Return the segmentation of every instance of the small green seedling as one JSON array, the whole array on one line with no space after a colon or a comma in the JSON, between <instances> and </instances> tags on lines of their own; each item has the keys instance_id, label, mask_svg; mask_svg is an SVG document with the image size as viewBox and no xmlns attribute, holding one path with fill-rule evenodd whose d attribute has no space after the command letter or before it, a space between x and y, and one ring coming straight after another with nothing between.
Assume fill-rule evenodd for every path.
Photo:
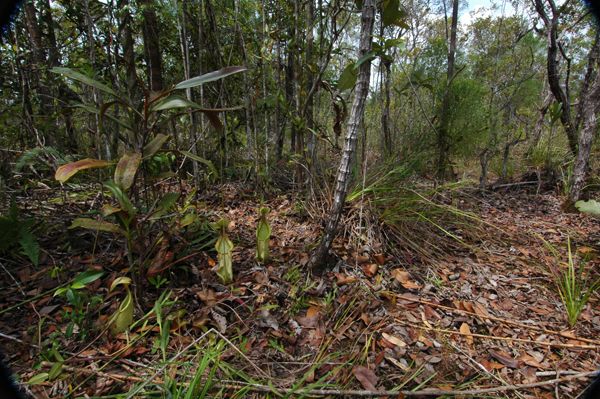
<instances>
[{"instance_id":1,"label":"small green seedling","mask_svg":"<svg viewBox=\"0 0 600 399\"><path fill-rule=\"evenodd\" d=\"M219 234L215 245L218 255L218 262L216 270L219 277L224 284L230 284L233 280L232 257L232 252L234 245L227 235L228 225L229 223L227 219L221 219L211 227Z\"/></svg>"},{"instance_id":2,"label":"small green seedling","mask_svg":"<svg viewBox=\"0 0 600 399\"><path fill-rule=\"evenodd\" d=\"M256 235L257 235L257 244L256 257L258 261L262 262L266 262L269 258L269 241L271 234L271 228L268 222L267 217L268 212L269 214L269 209L265 207L261 207L259 211L260 217L258 224Z\"/></svg>"}]
</instances>

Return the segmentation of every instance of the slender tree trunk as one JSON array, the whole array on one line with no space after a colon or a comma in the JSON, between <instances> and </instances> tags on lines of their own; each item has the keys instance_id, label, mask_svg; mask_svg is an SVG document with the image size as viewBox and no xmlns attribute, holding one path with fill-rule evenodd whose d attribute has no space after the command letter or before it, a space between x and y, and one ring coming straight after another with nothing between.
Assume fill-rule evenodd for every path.
<instances>
[{"instance_id":1,"label":"slender tree trunk","mask_svg":"<svg viewBox=\"0 0 600 399\"><path fill-rule=\"evenodd\" d=\"M439 180L446 180L450 175L448 170L449 164L449 153L450 149L449 134L449 128L450 94L452 81L454 77L454 70L456 46L458 14L459 0L453 0L452 16L449 41L447 57L447 76L445 92L442 102L440 124L437 133L438 161L437 159L437 176Z\"/></svg>"},{"instance_id":2,"label":"slender tree trunk","mask_svg":"<svg viewBox=\"0 0 600 399\"><path fill-rule=\"evenodd\" d=\"M569 71L567 71L567 78L564 90L561 85L560 80L560 75L558 63L559 48L558 37L558 32L560 12L553 0L547 0L550 6L551 15L548 14L541 0L533 0L536 10L542 19L546 28L547 40L547 68L549 87L556 100L562 105L560 119L568 139L570 149L573 154L577 154L577 129L572 119L571 112L571 107L568 88L568 79Z\"/></svg>"},{"instance_id":3,"label":"slender tree trunk","mask_svg":"<svg viewBox=\"0 0 600 399\"><path fill-rule=\"evenodd\" d=\"M38 94L40 105L40 117L41 123L35 128L40 130L46 145L54 145L55 140L50 133L50 119L52 112L52 101L51 93L46 83L45 75L46 69L46 54L44 45L42 39L42 31L39 23L36 9L32 0L27 0L24 5L26 25L33 56L34 68L32 75L32 82Z\"/></svg>"},{"instance_id":4,"label":"slender tree trunk","mask_svg":"<svg viewBox=\"0 0 600 399\"><path fill-rule=\"evenodd\" d=\"M578 150L574 165L569 194L568 205L572 205L580 198L589 170L589 161L591 148L594 136L598 126L597 119L597 114L600 109L600 73L597 73L593 85L590 87L589 94L585 100L585 104L582 110L582 118L583 126L578 139Z\"/></svg>"},{"instance_id":5,"label":"slender tree trunk","mask_svg":"<svg viewBox=\"0 0 600 399\"><path fill-rule=\"evenodd\" d=\"M178 20L179 30L180 44L184 69L184 77L186 80L191 78L190 67L190 58L188 42L187 25L186 15L187 13L187 0L182 0L181 5L181 15ZM194 113L190 110L189 114L188 114L190 122L190 136L191 152L197 156L197 134L196 123ZM195 160L193 166L194 179L197 185L200 183L200 172L198 164ZM191 101L193 100L191 88L187 88L185 91L187 99ZM175 128L173 128L173 132L175 132ZM177 147L177 139L175 144Z\"/></svg>"},{"instance_id":6,"label":"slender tree trunk","mask_svg":"<svg viewBox=\"0 0 600 399\"><path fill-rule=\"evenodd\" d=\"M94 25L89 8L89 0L84 0L83 4L84 8L86 28L89 61L92 67L96 69L96 57L94 31ZM94 135L94 142L96 149L96 156L98 159L102 159L102 142L101 135L99 130L100 122L98 114L93 114L90 118L89 129ZM101 102L98 92L95 88L91 87L91 96L95 105L98 106Z\"/></svg>"},{"instance_id":7,"label":"slender tree trunk","mask_svg":"<svg viewBox=\"0 0 600 399\"><path fill-rule=\"evenodd\" d=\"M365 105L369 89L371 62L366 60L359 68L354 98L348 122L344 148L337 175L337 179L333 202L322 238L318 246L311 256L310 267L319 267L323 265L332 243L336 235L348 190L352 165L355 156L358 132L360 123L364 115ZM375 13L375 7L374 0L364 0L361 15L361 29L358 59L360 59L371 50L371 45Z\"/></svg>"},{"instance_id":8,"label":"slender tree trunk","mask_svg":"<svg viewBox=\"0 0 600 399\"><path fill-rule=\"evenodd\" d=\"M150 90L157 92L163 90L162 64L159 37L159 26L156 14L154 10L155 4L154 0L139 0L138 3L142 10L143 20L143 37L145 57L147 65L147 70Z\"/></svg>"}]
</instances>

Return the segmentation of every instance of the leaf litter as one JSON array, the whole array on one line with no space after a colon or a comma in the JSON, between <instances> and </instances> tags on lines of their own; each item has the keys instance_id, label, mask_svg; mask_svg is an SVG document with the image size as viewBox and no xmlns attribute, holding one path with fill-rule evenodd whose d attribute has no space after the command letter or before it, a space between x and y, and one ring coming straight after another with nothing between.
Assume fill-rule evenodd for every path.
<instances>
[{"instance_id":1,"label":"leaf litter","mask_svg":"<svg viewBox=\"0 0 600 399\"><path fill-rule=\"evenodd\" d=\"M468 249L453 247L440 256L426 258L403 247L394 247L385 231L366 232L357 227L356 204L346 216L344 233L333 243L337 259L330 270L320 275L308 273L306 262L319 236L320 224L291 196L278 196L259 204L239 186L218 187L219 196L203 195L197 202L197 211L213 222L224 216L231 221L230 236L235 245L233 256L234 282L229 286L221 285L213 270L216 257L210 250L185 251L190 244L182 237L173 237L158 248L149 265L150 276L167 275L167 286L145 290L135 317L147 320L126 333L111 338L102 326L118 306L119 296L107 296L111 281L127 269L126 253L114 237L101 233L95 237L65 229L75 217L99 207L99 200L83 192L63 203L48 200L46 191L34 192L35 200L49 205L24 209L25 213L45 220L45 234L39 237L43 252L37 269L21 257L4 259L0 315L1 345L24 382L54 370L57 375L29 388L38 398L62 397L69 392L98 396L130 390L142 383L155 386L186 371L206 346L224 342L217 359L240 377L236 382L223 366L215 371L221 378L214 389L224 396L246 386L249 397L265 397L269 388L299 395L319 386L325 395L380 394L394 390L481 390L504 387L497 397L554 398L556 388L563 395L575 396L585 384L585 379L568 379L558 385L534 386L547 380L594 370L600 363L600 311L598 294L592 296L574 328L570 329L549 269L558 262L543 246L539 237L562 249L568 236L577 245L579 257L587 257L589 273L598 273L599 222L587 216L561 213L560 199L547 193L535 196L522 192L492 193L463 196L462 205L484 221L478 236L470 238ZM93 312L93 324L67 332L73 308L64 298L54 297L53 292L83 270L103 270L106 275L86 288L91 294L105 299ZM255 262L255 230L258 207L268 206L272 233L269 262ZM160 324L150 308L165 290L171 290L170 302L165 301ZM516 392L509 387L525 383L533 386ZM165 367L164 359L173 359L174 353L180 356Z\"/></svg>"}]
</instances>

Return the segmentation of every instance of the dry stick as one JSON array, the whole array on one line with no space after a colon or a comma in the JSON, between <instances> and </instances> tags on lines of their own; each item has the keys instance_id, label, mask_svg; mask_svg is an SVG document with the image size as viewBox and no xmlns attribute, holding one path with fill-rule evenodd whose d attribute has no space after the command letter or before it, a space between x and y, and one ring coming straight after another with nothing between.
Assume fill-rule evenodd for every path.
<instances>
[{"instance_id":1,"label":"dry stick","mask_svg":"<svg viewBox=\"0 0 600 399\"><path fill-rule=\"evenodd\" d=\"M388 390L390 391L346 390L322 389L314 389L306 390L274 388L273 387L257 384L247 384L227 381L222 384L216 384L217 387L234 389L247 388L251 390L262 392L271 392L281 395L293 393L300 395L344 396L367 397L376 397L400 395L409 396L439 396L446 395L453 396L468 395L472 396L484 394L520 390L557 384L575 379L595 376L599 374L596 370L591 372L584 372L562 378L558 378L540 382L524 384L520 384L478 389L464 390L448 390L428 389L416 391L410 391L404 390L400 391Z\"/></svg>"},{"instance_id":2,"label":"dry stick","mask_svg":"<svg viewBox=\"0 0 600 399\"><path fill-rule=\"evenodd\" d=\"M546 346L566 348L589 349L600 349L600 345L582 345L574 344L556 343L545 341L538 341L518 338L504 337L473 333L465 333L458 331L437 328L413 323L405 322L396 318L395 321L400 324L411 327L449 334L480 338L494 340L515 342L519 342L542 346Z\"/></svg>"},{"instance_id":3,"label":"dry stick","mask_svg":"<svg viewBox=\"0 0 600 399\"><path fill-rule=\"evenodd\" d=\"M513 321L489 315L481 315L476 313L439 304L416 298L407 297L400 294L388 293L394 296L409 301L424 304L452 311L500 322L516 326L523 328L535 330L550 334L556 335L573 340L591 343L600 346L600 340L596 340L587 338L571 336L563 332L545 329L546 328L521 323L516 321Z\"/></svg>"},{"instance_id":4,"label":"dry stick","mask_svg":"<svg viewBox=\"0 0 600 399\"><path fill-rule=\"evenodd\" d=\"M234 381L225 381L221 384L215 384L215 387L220 388L238 389L247 388L253 391L262 392L271 392L281 396L292 393L303 395L321 395L371 397L400 395L409 396L431 396L450 395L454 396L465 395L478 395L486 393L491 393L511 391L545 386L557 384L575 379L589 377L593 377L600 374L596 371L590 372L583 372L568 376L534 383L510 385L488 388L465 390L446 390L428 389L417 391L396 391L392 390L386 391L348 390L320 389L314 389L306 390L287 388L276 388L269 386L258 384L242 383ZM122 375L72 367L63 365L64 370L75 372L79 372L92 375L93 374L118 381L145 382L150 382L140 377ZM165 383L161 380L157 379L155 374L152 379L152 383L161 384ZM42 362L42 366L47 367L52 367L53 363L47 362Z\"/></svg>"}]
</instances>

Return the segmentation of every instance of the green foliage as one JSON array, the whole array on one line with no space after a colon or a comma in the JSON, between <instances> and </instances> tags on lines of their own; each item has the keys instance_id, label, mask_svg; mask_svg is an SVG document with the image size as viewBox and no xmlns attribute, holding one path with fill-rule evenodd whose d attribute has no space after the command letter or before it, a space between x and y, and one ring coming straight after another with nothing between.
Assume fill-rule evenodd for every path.
<instances>
[{"instance_id":1,"label":"green foliage","mask_svg":"<svg viewBox=\"0 0 600 399\"><path fill-rule=\"evenodd\" d=\"M21 248L22 254L26 255L36 267L39 262L39 255L40 249L39 244L32 231L36 221L32 219L21 220L18 215L18 210L16 202L12 201L9 213L5 216L0 216L0 253L6 253L13 249L18 245Z\"/></svg>"},{"instance_id":2,"label":"green foliage","mask_svg":"<svg viewBox=\"0 0 600 399\"><path fill-rule=\"evenodd\" d=\"M600 217L600 204L598 201L594 200L590 200L586 201L580 200L575 203L575 206L580 212L589 214L595 217Z\"/></svg>"},{"instance_id":3,"label":"green foliage","mask_svg":"<svg viewBox=\"0 0 600 399\"><path fill-rule=\"evenodd\" d=\"M68 337L72 336L76 325L79 329L79 335L83 341L88 335L87 327L91 321L87 309L90 306L99 303L99 298L95 297L90 298L89 294L83 290L90 284L103 276L104 272L95 270L88 270L77 275L69 285L59 288L54 292L54 296L64 296L73 309L66 309L64 313L65 318L69 321L65 334Z\"/></svg>"},{"instance_id":4,"label":"green foliage","mask_svg":"<svg viewBox=\"0 0 600 399\"><path fill-rule=\"evenodd\" d=\"M585 262L579 262L579 267L576 266L576 262L573 256L570 239L568 238L567 245L568 255L568 259L566 267L559 266L552 269L553 275L558 292L565 308L568 323L572 327L574 327L579 316L587 304L590 298L596 291L600 290L600 277L593 278L590 282L590 276L585 273ZM553 253L560 265L560 252L544 239L545 246Z\"/></svg>"},{"instance_id":5,"label":"green foliage","mask_svg":"<svg viewBox=\"0 0 600 399\"><path fill-rule=\"evenodd\" d=\"M50 170L53 166L53 162L62 162L67 160L53 147L45 146L47 147L35 147L25 151L21 155L16 161L14 169L16 173L22 172L26 167L33 168L40 165L43 170Z\"/></svg>"}]
</instances>

